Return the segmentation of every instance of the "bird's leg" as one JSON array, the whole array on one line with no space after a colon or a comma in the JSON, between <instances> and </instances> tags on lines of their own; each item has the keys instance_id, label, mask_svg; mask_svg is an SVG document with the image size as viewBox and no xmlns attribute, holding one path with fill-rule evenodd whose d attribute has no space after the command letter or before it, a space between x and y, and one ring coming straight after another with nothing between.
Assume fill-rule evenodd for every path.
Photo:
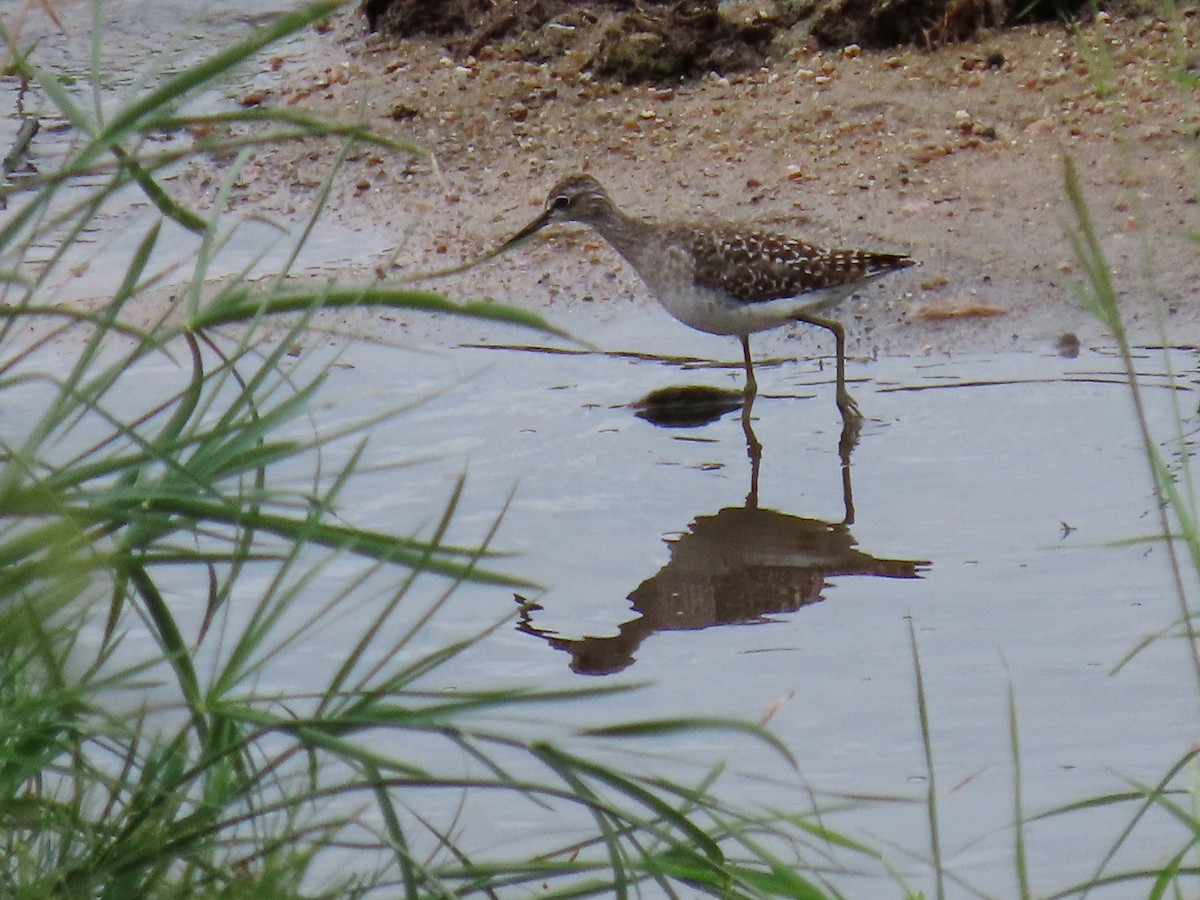
<instances>
[{"instance_id":1,"label":"bird's leg","mask_svg":"<svg viewBox=\"0 0 1200 900\"><path fill-rule=\"evenodd\" d=\"M757 383L754 375L750 347L749 349L748 335L741 338L746 376L744 392L746 403L752 403L757 394Z\"/></svg>"},{"instance_id":2,"label":"bird's leg","mask_svg":"<svg viewBox=\"0 0 1200 900\"><path fill-rule=\"evenodd\" d=\"M818 317L806 316L797 320L823 328L832 333L835 339L836 365L836 398L838 407L844 419L862 419L862 414L856 402L846 389L845 382L845 332L841 324L835 320Z\"/></svg>"}]
</instances>

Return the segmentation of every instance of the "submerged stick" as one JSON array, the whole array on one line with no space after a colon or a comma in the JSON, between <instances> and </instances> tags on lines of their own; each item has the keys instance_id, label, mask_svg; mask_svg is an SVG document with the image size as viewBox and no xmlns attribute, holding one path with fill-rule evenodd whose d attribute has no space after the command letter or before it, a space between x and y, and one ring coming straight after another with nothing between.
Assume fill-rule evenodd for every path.
<instances>
[{"instance_id":1,"label":"submerged stick","mask_svg":"<svg viewBox=\"0 0 1200 900\"><path fill-rule=\"evenodd\" d=\"M22 166L32 139L37 134L41 124L37 118L30 116L24 118L19 128L12 148L8 154L4 157L2 165L3 174L5 178Z\"/></svg>"}]
</instances>

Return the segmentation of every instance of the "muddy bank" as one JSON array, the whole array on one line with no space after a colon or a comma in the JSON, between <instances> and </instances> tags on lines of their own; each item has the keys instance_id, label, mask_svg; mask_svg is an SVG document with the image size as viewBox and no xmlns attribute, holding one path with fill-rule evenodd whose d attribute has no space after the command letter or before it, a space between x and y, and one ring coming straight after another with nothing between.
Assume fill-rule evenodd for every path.
<instances>
[{"instance_id":1,"label":"muddy bank","mask_svg":"<svg viewBox=\"0 0 1200 900\"><path fill-rule=\"evenodd\" d=\"M982 28L1073 18L1082 5L1075 0L989 0L822 0L644 0L633 5L626 0L507 0L363 0L360 7L370 32L380 31L397 38L423 38L441 42L455 59L488 55L544 62L566 54L581 59L585 67L599 75L629 82L649 81L666 83L712 71L724 76L765 65L804 45L834 50L852 44L876 49L911 43L928 48L971 38Z\"/></svg>"},{"instance_id":2,"label":"muddy bank","mask_svg":"<svg viewBox=\"0 0 1200 900\"><path fill-rule=\"evenodd\" d=\"M567 171L589 170L632 212L649 216L754 220L817 242L909 253L922 263L867 290L841 307L856 354L1050 347L1068 330L1090 343L1102 339L1099 327L1074 301L1068 288L1075 266L1065 230L1071 219L1062 187L1064 155L1075 159L1135 329L1151 337L1157 310L1165 313L1174 341L1194 341L1200 321L1194 286L1200 273L1196 242L1197 111L1191 95L1174 78L1196 72L1199 20L1188 12L1176 22L1100 18L1076 35L1051 24L982 33L972 42L929 51L795 48L768 67L671 86L621 85L597 78L568 56L533 63L485 56L456 62L437 42L372 37L359 13L348 7L324 28L278 49L225 101L305 108L330 117L362 120L379 131L429 150L428 159L355 147L334 181L325 220L334 231L360 233L363 247L393 246L326 269L348 280L448 266L492 248L533 216L551 185ZM636 308L662 315L635 275L607 246L586 230L565 231L435 286L453 297L485 296L539 310L584 335ZM334 141L261 149L251 158L232 192L236 209L290 218L304 212L341 149ZM202 208L212 202L230 161L212 159L196 163L171 186ZM423 323L363 313L355 327L383 336ZM804 353L824 339L805 336ZM1149 248L1154 281L1144 280Z\"/></svg>"},{"instance_id":3,"label":"muddy bank","mask_svg":"<svg viewBox=\"0 0 1200 900\"><path fill-rule=\"evenodd\" d=\"M1197 20L1099 20L1077 36L1051 24L984 33L974 42L928 52L909 47L888 51L793 51L786 60L742 76L708 78L671 88L614 85L572 68L569 60L536 64L486 58L457 64L433 43L369 37L361 18L347 11L263 102L304 105L332 115L360 115L375 128L430 149L433 161L356 151L336 180L329 216L362 228L394 232L401 271L443 266L484 252L530 218L557 176L585 168L606 183L617 202L642 215L756 220L819 242L909 252L923 264L871 288L843 308L857 352L986 349L1051 344L1066 330L1096 340L1100 329L1072 300L1073 255L1065 231L1072 216L1063 199L1063 157L1075 159L1135 326L1149 329L1159 304L1177 340L1190 340L1200 318L1193 289L1200 267L1189 231L1196 231L1197 111L1170 73L1196 61ZM562 315L610 318L626 306L652 302L634 274L591 233L571 231L438 285L452 296L484 295ZM337 151L331 146L273 149L256 154L238 200L284 211L300 208ZM193 172L193 185L212 192L219 172ZM1100 84L1087 62L1099 52L1109 60ZM1149 289L1142 276L1149 246L1156 278Z\"/></svg>"}]
</instances>

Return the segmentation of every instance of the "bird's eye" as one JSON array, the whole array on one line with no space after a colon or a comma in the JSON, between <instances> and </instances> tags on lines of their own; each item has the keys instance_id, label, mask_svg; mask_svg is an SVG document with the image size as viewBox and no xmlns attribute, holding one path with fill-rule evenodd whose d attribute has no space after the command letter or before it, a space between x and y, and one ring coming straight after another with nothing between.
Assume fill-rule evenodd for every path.
<instances>
[{"instance_id":1,"label":"bird's eye","mask_svg":"<svg viewBox=\"0 0 1200 900\"><path fill-rule=\"evenodd\" d=\"M565 195L556 196L551 203L551 209L554 211L561 212L567 210L571 204L571 200L569 196Z\"/></svg>"}]
</instances>

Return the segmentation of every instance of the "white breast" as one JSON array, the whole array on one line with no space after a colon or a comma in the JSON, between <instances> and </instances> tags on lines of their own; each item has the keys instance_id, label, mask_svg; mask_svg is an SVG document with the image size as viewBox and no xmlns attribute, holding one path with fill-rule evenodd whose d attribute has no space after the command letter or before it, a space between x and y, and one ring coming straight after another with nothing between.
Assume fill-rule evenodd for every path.
<instances>
[{"instance_id":1,"label":"white breast","mask_svg":"<svg viewBox=\"0 0 1200 900\"><path fill-rule=\"evenodd\" d=\"M681 248L671 248L659 266L636 266L644 282L668 313L681 322L700 331L716 334L744 336L757 331L773 328L806 315L816 314L835 305L854 291L855 285L837 285L829 288L803 293L797 297L751 302L736 300L718 289L695 286L691 259Z\"/></svg>"}]
</instances>

